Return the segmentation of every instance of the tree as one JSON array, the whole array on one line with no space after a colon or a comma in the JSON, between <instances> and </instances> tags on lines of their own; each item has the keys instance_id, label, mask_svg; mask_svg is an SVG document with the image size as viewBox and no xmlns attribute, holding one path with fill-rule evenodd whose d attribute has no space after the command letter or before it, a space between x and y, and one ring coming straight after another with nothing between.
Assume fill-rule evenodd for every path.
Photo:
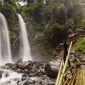
<instances>
[{"instance_id":1,"label":"tree","mask_svg":"<svg viewBox=\"0 0 85 85\"><path fill-rule=\"evenodd\" d=\"M5 14L4 15L8 17L8 15L9 17L11 13L13 13L11 14L16 13L16 4L15 0L4 0L3 3L2 7L1 12Z\"/></svg>"},{"instance_id":2,"label":"tree","mask_svg":"<svg viewBox=\"0 0 85 85\"><path fill-rule=\"evenodd\" d=\"M46 26L44 33L45 38L44 43L46 44L45 47L47 46L47 47L51 48L55 48L62 42L67 39L69 33L73 32L73 30L74 30L81 25L83 16L82 8L80 4L75 2L74 0L64 0L64 2L60 1L62 2L52 3L48 3L45 8L46 25L45 28Z\"/></svg>"},{"instance_id":3,"label":"tree","mask_svg":"<svg viewBox=\"0 0 85 85\"><path fill-rule=\"evenodd\" d=\"M59 45L59 43L63 42L67 37L68 34L66 28L65 30L64 25L57 23L50 24L52 23L48 24L46 29L44 33L45 33L45 37L47 42L46 44L47 44L53 48L54 48L58 47L56 46Z\"/></svg>"},{"instance_id":4,"label":"tree","mask_svg":"<svg viewBox=\"0 0 85 85\"><path fill-rule=\"evenodd\" d=\"M0 0L0 12L2 7L2 2Z\"/></svg>"}]
</instances>

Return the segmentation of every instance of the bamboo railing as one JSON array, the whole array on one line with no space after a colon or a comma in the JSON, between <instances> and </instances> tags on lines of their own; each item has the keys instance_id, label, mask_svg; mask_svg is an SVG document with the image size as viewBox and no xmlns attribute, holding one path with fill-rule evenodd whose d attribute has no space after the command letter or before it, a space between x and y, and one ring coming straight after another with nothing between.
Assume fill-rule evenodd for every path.
<instances>
[{"instance_id":1,"label":"bamboo railing","mask_svg":"<svg viewBox=\"0 0 85 85\"><path fill-rule=\"evenodd\" d=\"M70 57L70 53L72 45L72 42L71 42L69 47L68 52L64 66L63 64L63 60L61 63L60 67L56 81L56 84L54 85L62 85L64 74L65 76L65 72L68 64L68 61Z\"/></svg>"}]
</instances>

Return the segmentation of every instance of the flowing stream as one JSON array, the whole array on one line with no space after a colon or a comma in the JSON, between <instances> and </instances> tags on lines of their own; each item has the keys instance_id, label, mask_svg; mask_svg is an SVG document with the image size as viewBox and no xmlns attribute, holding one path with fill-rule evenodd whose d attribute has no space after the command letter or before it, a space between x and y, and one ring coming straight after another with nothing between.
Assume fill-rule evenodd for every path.
<instances>
[{"instance_id":1,"label":"flowing stream","mask_svg":"<svg viewBox=\"0 0 85 85\"><path fill-rule=\"evenodd\" d=\"M11 50L10 45L10 41L8 28L6 20L3 14L1 12L0 15L0 65L2 65L6 63L11 63L12 61Z\"/></svg>"},{"instance_id":2,"label":"flowing stream","mask_svg":"<svg viewBox=\"0 0 85 85\"><path fill-rule=\"evenodd\" d=\"M20 52L19 56L21 57L23 61L32 60L31 50L30 45L28 39L26 27L26 25L21 15L20 14L16 14L18 15L19 23L19 27L20 41Z\"/></svg>"},{"instance_id":3,"label":"flowing stream","mask_svg":"<svg viewBox=\"0 0 85 85\"><path fill-rule=\"evenodd\" d=\"M16 81L21 81L21 79L22 74L15 72L11 70L4 69L0 69L3 73L2 74L2 78L0 80L0 85L18 85L17 83L19 83ZM24 85L22 83L22 81L19 85Z\"/></svg>"}]
</instances>

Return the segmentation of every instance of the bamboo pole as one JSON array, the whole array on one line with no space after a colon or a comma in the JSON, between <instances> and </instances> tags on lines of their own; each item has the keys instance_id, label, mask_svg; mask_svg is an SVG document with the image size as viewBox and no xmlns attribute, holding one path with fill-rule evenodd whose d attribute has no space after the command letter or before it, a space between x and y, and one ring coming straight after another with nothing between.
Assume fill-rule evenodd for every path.
<instances>
[{"instance_id":1,"label":"bamboo pole","mask_svg":"<svg viewBox=\"0 0 85 85\"><path fill-rule=\"evenodd\" d=\"M64 74L65 73L68 62L70 55L71 48L72 46L72 42L71 42L69 47L67 56L66 61L63 68L59 82L57 85L61 85L62 83L62 81Z\"/></svg>"},{"instance_id":2,"label":"bamboo pole","mask_svg":"<svg viewBox=\"0 0 85 85\"><path fill-rule=\"evenodd\" d=\"M61 74L63 65L62 61L61 63L58 74L56 81L56 84L54 85L58 85L58 84Z\"/></svg>"}]
</instances>

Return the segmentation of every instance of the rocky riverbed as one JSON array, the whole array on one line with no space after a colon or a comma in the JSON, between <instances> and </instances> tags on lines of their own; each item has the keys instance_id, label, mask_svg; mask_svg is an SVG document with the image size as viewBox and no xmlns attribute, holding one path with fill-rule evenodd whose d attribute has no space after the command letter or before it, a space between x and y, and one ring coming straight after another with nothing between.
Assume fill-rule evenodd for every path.
<instances>
[{"instance_id":1,"label":"rocky riverbed","mask_svg":"<svg viewBox=\"0 0 85 85\"><path fill-rule=\"evenodd\" d=\"M51 62L37 61L22 61L20 58L16 63L12 64L14 63L8 63L3 66L0 67L0 85L55 85L55 80L57 76L61 60L61 59L58 58L57 60ZM71 58L69 59L71 66L73 66L72 70L71 71L75 69L75 63L77 63L76 67L76 69L78 65L79 66L85 65L85 59L84 55L82 58L78 53L74 54L76 53L71 53L71 57L70 55ZM68 73L66 77L70 77L69 78L72 76L69 70Z\"/></svg>"},{"instance_id":2,"label":"rocky riverbed","mask_svg":"<svg viewBox=\"0 0 85 85\"><path fill-rule=\"evenodd\" d=\"M48 63L44 62L28 61L22 62L22 60L19 60L14 64L9 63L4 66L1 66L0 69L0 85L55 85L55 79L57 76L58 71L60 62L56 63L56 65L53 64L53 62Z\"/></svg>"}]
</instances>

